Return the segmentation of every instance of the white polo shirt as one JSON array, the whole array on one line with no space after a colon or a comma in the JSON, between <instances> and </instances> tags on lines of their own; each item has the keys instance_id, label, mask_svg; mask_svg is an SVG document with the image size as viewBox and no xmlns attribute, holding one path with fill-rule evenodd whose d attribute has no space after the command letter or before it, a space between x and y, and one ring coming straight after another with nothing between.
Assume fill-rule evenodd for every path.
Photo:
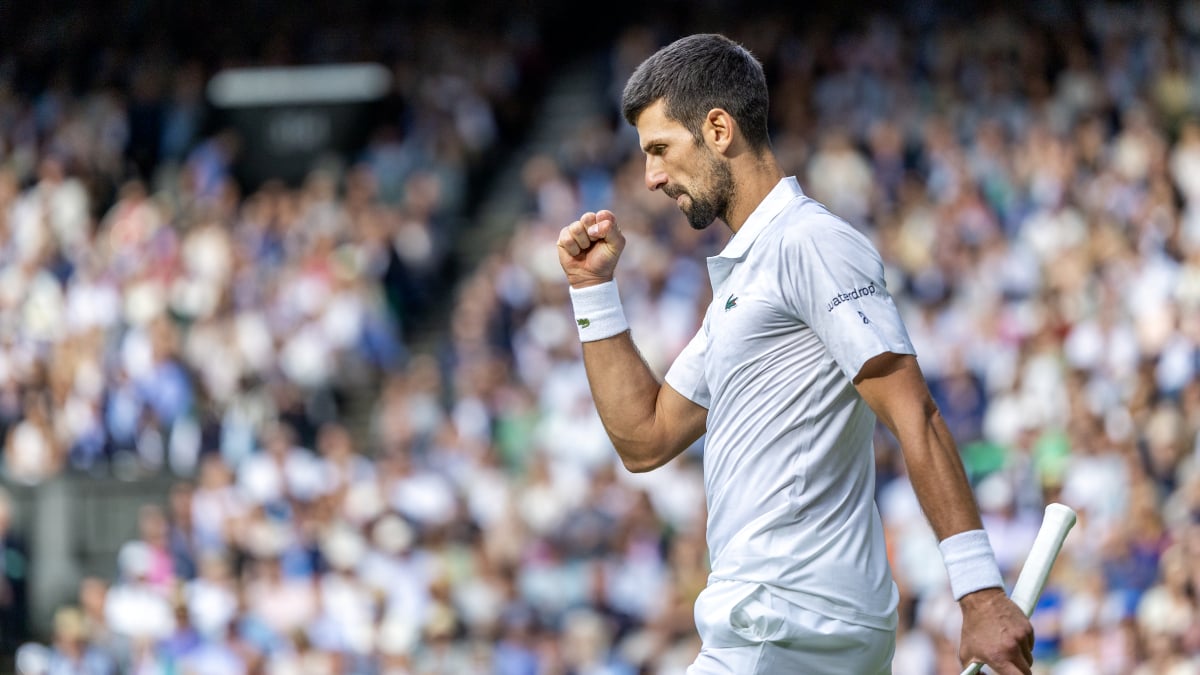
<instances>
[{"instance_id":1,"label":"white polo shirt","mask_svg":"<svg viewBox=\"0 0 1200 675\"><path fill-rule=\"evenodd\" d=\"M885 352L914 354L906 329L884 284L884 269L878 252L866 237L802 192L795 178L787 177L773 189L719 255L707 259L714 295L700 329L669 369L665 380L684 396L709 410L703 460L708 513L707 537L712 565L711 579L728 579L767 584L798 605L837 619L881 629L895 629L898 592L889 570L881 521L874 500L875 477L873 439L876 417L851 383L866 360Z\"/></svg>"}]
</instances>

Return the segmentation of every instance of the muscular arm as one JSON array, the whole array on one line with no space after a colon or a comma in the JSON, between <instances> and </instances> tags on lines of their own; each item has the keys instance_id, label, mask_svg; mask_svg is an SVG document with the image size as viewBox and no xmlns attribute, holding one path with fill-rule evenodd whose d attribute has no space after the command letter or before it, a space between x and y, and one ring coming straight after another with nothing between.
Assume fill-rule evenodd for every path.
<instances>
[{"instance_id":1,"label":"muscular arm","mask_svg":"<svg viewBox=\"0 0 1200 675\"><path fill-rule=\"evenodd\" d=\"M707 411L657 379L634 345L629 330L602 339L584 342L582 348L585 367L594 401L603 424L625 466L634 473L648 471L665 464L697 440L705 431ZM581 289L613 281L616 264L626 243L612 211L587 212L561 230L557 241L558 257L571 288Z\"/></svg>"},{"instance_id":2,"label":"muscular arm","mask_svg":"<svg viewBox=\"0 0 1200 675\"><path fill-rule=\"evenodd\" d=\"M896 437L900 444L913 488L924 512L939 541L957 533L982 527L978 509L954 441L930 394L915 357L888 353L876 357L865 364L854 382L859 392L881 421Z\"/></svg>"},{"instance_id":3,"label":"muscular arm","mask_svg":"<svg viewBox=\"0 0 1200 675\"><path fill-rule=\"evenodd\" d=\"M954 441L932 398L915 356L885 353L867 362L854 381L860 394L899 441L912 485L922 509L939 541L964 531L982 528L979 512ZM976 661L989 664L1005 675L1031 673L1033 638L1032 627L1022 611L998 587L983 589L964 595L959 602L964 616L960 655L963 662Z\"/></svg>"},{"instance_id":4,"label":"muscular arm","mask_svg":"<svg viewBox=\"0 0 1200 675\"><path fill-rule=\"evenodd\" d=\"M707 411L657 379L633 344L631 334L627 331L607 339L583 343L584 362L592 394L602 422L626 468L634 472L648 471L665 464L696 441L705 431Z\"/></svg>"}]
</instances>

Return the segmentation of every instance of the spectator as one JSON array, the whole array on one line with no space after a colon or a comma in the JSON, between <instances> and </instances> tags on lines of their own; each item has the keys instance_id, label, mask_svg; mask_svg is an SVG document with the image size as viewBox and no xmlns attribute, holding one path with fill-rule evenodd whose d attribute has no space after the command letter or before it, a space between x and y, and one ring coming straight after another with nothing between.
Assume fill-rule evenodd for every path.
<instances>
[{"instance_id":1,"label":"spectator","mask_svg":"<svg viewBox=\"0 0 1200 675\"><path fill-rule=\"evenodd\" d=\"M237 482L242 495L251 504L282 508L291 500L308 501L316 497L322 488L320 466L312 451L299 445L296 433L290 425L281 422L271 425L263 431L262 452L246 458L237 468Z\"/></svg>"},{"instance_id":2,"label":"spectator","mask_svg":"<svg viewBox=\"0 0 1200 675\"><path fill-rule=\"evenodd\" d=\"M115 634L109 625L106 616L106 605L110 582L98 576L86 576L79 583L78 604L84 624L84 632L92 646L111 655L119 654L122 647L122 637Z\"/></svg>"},{"instance_id":3,"label":"spectator","mask_svg":"<svg viewBox=\"0 0 1200 675\"><path fill-rule=\"evenodd\" d=\"M0 652L11 652L30 637L28 633L26 589L29 562L23 541L13 527L13 506L11 498L4 489L0 487Z\"/></svg>"},{"instance_id":4,"label":"spectator","mask_svg":"<svg viewBox=\"0 0 1200 675\"><path fill-rule=\"evenodd\" d=\"M150 544L135 540L121 546L118 560L121 577L107 592L105 600L105 621L115 634L124 641L125 657L130 658L146 644L151 644L170 635L175 629L175 614L168 591L155 584L155 575L161 571L155 569L156 555Z\"/></svg>"},{"instance_id":5,"label":"spectator","mask_svg":"<svg viewBox=\"0 0 1200 675\"><path fill-rule=\"evenodd\" d=\"M163 508L156 504L143 504L139 510L138 517L138 526L139 536L131 543L144 545L140 547L148 554L148 568L144 576L148 584L165 596L170 596L179 579L175 567L175 558L172 550L170 536L170 525Z\"/></svg>"},{"instance_id":6,"label":"spectator","mask_svg":"<svg viewBox=\"0 0 1200 675\"><path fill-rule=\"evenodd\" d=\"M11 479L21 483L36 484L51 477L59 471L63 461L63 454L53 432L51 415L46 397L34 391L25 394L23 407L26 417L9 429L4 446L5 471Z\"/></svg>"},{"instance_id":7,"label":"spectator","mask_svg":"<svg viewBox=\"0 0 1200 675\"><path fill-rule=\"evenodd\" d=\"M116 664L111 655L94 646L89 643L82 615L78 609L73 607L63 607L56 612L54 618L54 638L52 651L50 655L46 675L115 675L119 672Z\"/></svg>"}]
</instances>

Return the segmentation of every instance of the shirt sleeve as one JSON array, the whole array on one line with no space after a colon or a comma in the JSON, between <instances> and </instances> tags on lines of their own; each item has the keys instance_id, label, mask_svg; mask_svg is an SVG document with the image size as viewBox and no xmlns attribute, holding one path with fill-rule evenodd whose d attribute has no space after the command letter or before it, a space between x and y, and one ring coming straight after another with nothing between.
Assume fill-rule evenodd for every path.
<instances>
[{"instance_id":1,"label":"shirt sleeve","mask_svg":"<svg viewBox=\"0 0 1200 675\"><path fill-rule=\"evenodd\" d=\"M708 342L706 326L702 326L675 359L664 378L667 383L686 398L707 409L710 407L711 398L705 375L705 356Z\"/></svg>"},{"instance_id":2,"label":"shirt sleeve","mask_svg":"<svg viewBox=\"0 0 1200 675\"><path fill-rule=\"evenodd\" d=\"M792 228L780 252L787 257L782 263L785 303L794 314L816 333L847 377L853 380L867 361L881 353L915 354L915 350L892 297L885 284L882 260L878 252L867 238L842 220L826 212Z\"/></svg>"}]
</instances>

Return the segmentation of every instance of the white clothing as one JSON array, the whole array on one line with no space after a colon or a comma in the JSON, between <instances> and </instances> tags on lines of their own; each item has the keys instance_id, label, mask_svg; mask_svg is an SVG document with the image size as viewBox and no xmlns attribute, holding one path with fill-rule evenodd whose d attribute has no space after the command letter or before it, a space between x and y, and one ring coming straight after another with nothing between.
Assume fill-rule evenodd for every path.
<instances>
[{"instance_id":1,"label":"white clothing","mask_svg":"<svg viewBox=\"0 0 1200 675\"><path fill-rule=\"evenodd\" d=\"M224 636L228 626L237 618L238 608L238 599L233 586L198 578L185 584L186 604L190 621L199 633L210 638Z\"/></svg>"},{"instance_id":2,"label":"white clothing","mask_svg":"<svg viewBox=\"0 0 1200 675\"><path fill-rule=\"evenodd\" d=\"M811 675L890 675L896 640L894 631L882 630L827 617L789 602L763 584L729 581L717 581L710 584L697 599L695 610L696 623L703 645L696 661L686 670L686 675L777 675L788 673Z\"/></svg>"},{"instance_id":3,"label":"white clothing","mask_svg":"<svg viewBox=\"0 0 1200 675\"><path fill-rule=\"evenodd\" d=\"M244 458L237 468L237 480L241 495L254 504L265 504L282 500L290 496L307 501L322 493L328 477L324 472L321 460L308 449L297 446L289 449L281 461L263 450Z\"/></svg>"},{"instance_id":4,"label":"white clothing","mask_svg":"<svg viewBox=\"0 0 1200 675\"><path fill-rule=\"evenodd\" d=\"M175 615L169 600L161 593L146 583L134 582L114 586L106 595L104 610L105 621L114 633L136 639L162 640L169 636L175 629Z\"/></svg>"},{"instance_id":5,"label":"white clothing","mask_svg":"<svg viewBox=\"0 0 1200 675\"><path fill-rule=\"evenodd\" d=\"M851 381L868 359L885 352L914 354L913 346L885 284L881 257L866 237L802 192L795 178L788 177L773 189L719 255L708 259L714 294L701 328L667 372L666 382L686 397L709 410L703 458L708 514L707 538L712 562L711 580L733 580L763 584L793 605L845 623L885 631L895 631L898 592L888 565L882 524L874 499L875 482L873 440L876 416L855 390Z\"/></svg>"}]
</instances>

